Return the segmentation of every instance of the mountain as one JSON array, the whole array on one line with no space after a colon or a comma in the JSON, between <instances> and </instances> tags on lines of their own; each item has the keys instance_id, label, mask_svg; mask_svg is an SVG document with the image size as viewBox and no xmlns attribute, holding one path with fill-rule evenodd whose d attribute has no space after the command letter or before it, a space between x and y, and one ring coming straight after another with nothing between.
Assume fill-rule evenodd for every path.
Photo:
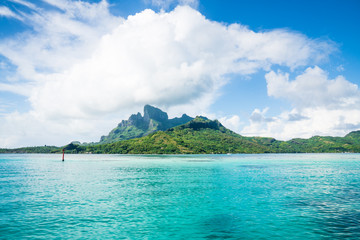
<instances>
[{"instance_id":1,"label":"mountain","mask_svg":"<svg viewBox=\"0 0 360 240\"><path fill-rule=\"evenodd\" d=\"M108 144L104 144L89 146L85 151L96 153L110 153L133 154L181 154L224 153L258 153L271 152L271 148L253 141L249 138L237 134L226 128L217 120L212 121L204 117L197 117L189 122L182 125L171 128L165 131L158 131L143 137L129 140L116 142Z\"/></svg>"},{"instance_id":2,"label":"mountain","mask_svg":"<svg viewBox=\"0 0 360 240\"><path fill-rule=\"evenodd\" d=\"M155 107L148 105L144 105L144 117L139 113L131 115L128 120L124 120L118 124L118 126L112 130L110 132L107 136L102 136L99 143L109 143L141 137L157 131L164 131L168 129L188 122L194 119L183 113L182 117L178 118L169 119L167 114L161 110Z\"/></svg>"},{"instance_id":3,"label":"mountain","mask_svg":"<svg viewBox=\"0 0 360 240\"><path fill-rule=\"evenodd\" d=\"M203 154L246 153L323 153L327 152L331 153L342 152L360 152L360 131L352 132L344 137L324 137L316 136L309 139L294 139L287 141L280 141L273 138L255 137L244 137L226 128L217 120L212 121L204 117L196 117L196 118L182 125L171 128L165 131L158 131L143 137L139 138L105 144L101 144L87 147L84 151L95 153L143 154Z\"/></svg>"},{"instance_id":4,"label":"mountain","mask_svg":"<svg viewBox=\"0 0 360 240\"><path fill-rule=\"evenodd\" d=\"M308 139L299 139L301 138L292 139L288 141L283 143L281 148L277 151L286 152L286 151L295 152L320 153L325 153L348 152L360 152L360 131L355 131L348 134L344 137L319 136L315 136Z\"/></svg>"},{"instance_id":5,"label":"mountain","mask_svg":"<svg viewBox=\"0 0 360 240\"><path fill-rule=\"evenodd\" d=\"M192 154L257 153L324 153L353 152L360 153L360 131L355 131L350 133L343 137L319 136L315 136L308 139L295 138L288 141L280 141L273 138L257 137L244 137L226 128L218 120L210 120L205 117L198 116L194 119L184 114L181 118L169 119L167 114L159 109L146 104L144 108L144 117L139 113L130 116L129 120L123 121L106 136L102 137L100 143L88 144L81 144L78 142L73 142L63 147L46 146L40 147L32 147L13 149L0 149L0 153L61 153L63 148L68 153L92 153L145 154Z\"/></svg>"}]
</instances>

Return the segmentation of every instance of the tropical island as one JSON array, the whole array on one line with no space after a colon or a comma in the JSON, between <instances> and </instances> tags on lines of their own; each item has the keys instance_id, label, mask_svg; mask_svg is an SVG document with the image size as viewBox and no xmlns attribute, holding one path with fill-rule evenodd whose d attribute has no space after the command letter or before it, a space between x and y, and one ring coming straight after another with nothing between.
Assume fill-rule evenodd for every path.
<instances>
[{"instance_id":1,"label":"tropical island","mask_svg":"<svg viewBox=\"0 0 360 240\"><path fill-rule=\"evenodd\" d=\"M346 152L355 153L360 153L360 130L351 132L343 137L319 136L315 136L308 139L295 138L288 141L281 141L273 138L261 137L246 137L238 134L226 128L217 120L211 120L202 116L198 116L194 118L184 114L179 118L169 119L167 113L153 106L145 105L143 117L140 113L131 115L129 119L121 121L109 134L100 138L99 142L91 143L87 143L73 142L64 146L41 146L10 149L0 149L0 153L61 153L64 148L66 153L120 154L211 154L244 153L248 154L255 153L342 153Z\"/></svg>"}]
</instances>

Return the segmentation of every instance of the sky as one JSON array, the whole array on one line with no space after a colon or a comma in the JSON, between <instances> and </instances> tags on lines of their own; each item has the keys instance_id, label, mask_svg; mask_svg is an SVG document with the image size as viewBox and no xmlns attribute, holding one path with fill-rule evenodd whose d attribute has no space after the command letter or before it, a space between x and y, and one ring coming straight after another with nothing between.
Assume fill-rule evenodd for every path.
<instances>
[{"instance_id":1,"label":"sky","mask_svg":"<svg viewBox=\"0 0 360 240\"><path fill-rule=\"evenodd\" d=\"M360 1L354 0L303 1L257 0L98 0L0 0L0 148L51 145L62 146L72 141L95 142L133 113L142 112L145 104L150 104L168 112L170 117L181 116L184 112L193 117L200 115L219 120L223 125L244 136L260 136L286 140L297 137L308 138L317 135L343 136L352 131L360 129L360 27Z\"/></svg>"}]
</instances>

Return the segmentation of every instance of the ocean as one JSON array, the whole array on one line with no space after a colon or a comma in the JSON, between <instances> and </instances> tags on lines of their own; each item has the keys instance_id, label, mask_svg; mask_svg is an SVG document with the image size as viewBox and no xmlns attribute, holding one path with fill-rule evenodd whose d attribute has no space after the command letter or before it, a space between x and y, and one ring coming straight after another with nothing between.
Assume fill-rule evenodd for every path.
<instances>
[{"instance_id":1,"label":"ocean","mask_svg":"<svg viewBox=\"0 0 360 240\"><path fill-rule=\"evenodd\" d=\"M185 239L360 239L360 154L265 154L243 155L239 154L227 155L65 155L65 161L61 162L61 155L33 154L0 154L0 239Z\"/></svg>"}]
</instances>

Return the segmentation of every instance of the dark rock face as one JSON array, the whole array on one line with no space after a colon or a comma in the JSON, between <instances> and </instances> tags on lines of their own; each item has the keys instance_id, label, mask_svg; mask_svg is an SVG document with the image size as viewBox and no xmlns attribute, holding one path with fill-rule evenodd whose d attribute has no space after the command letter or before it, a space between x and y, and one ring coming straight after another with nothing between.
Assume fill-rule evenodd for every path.
<instances>
[{"instance_id":1,"label":"dark rock face","mask_svg":"<svg viewBox=\"0 0 360 240\"><path fill-rule=\"evenodd\" d=\"M168 114L159 109L149 105L145 105L144 108L144 120L147 121L151 119L153 119L160 122L163 122L168 120Z\"/></svg>"},{"instance_id":2,"label":"dark rock face","mask_svg":"<svg viewBox=\"0 0 360 240\"><path fill-rule=\"evenodd\" d=\"M140 121L143 121L143 118L140 113L135 114L131 115L128 121L133 124L135 124Z\"/></svg>"},{"instance_id":3,"label":"dark rock face","mask_svg":"<svg viewBox=\"0 0 360 240\"><path fill-rule=\"evenodd\" d=\"M128 120L122 120L122 122L117 126L120 127L125 127L134 126L140 129L146 129L148 124L148 121L145 121L145 120L140 113L136 113L138 114L132 114Z\"/></svg>"},{"instance_id":4,"label":"dark rock face","mask_svg":"<svg viewBox=\"0 0 360 240\"><path fill-rule=\"evenodd\" d=\"M107 143L130 139L135 138L141 137L160 130L164 131L168 129L188 122L194 119L184 114L183 114L181 118L177 118L169 119L167 113L155 107L148 105L144 105L144 117L139 113L131 115L128 120L123 120L119 123L117 127L112 130L107 136L102 136L99 143Z\"/></svg>"}]
</instances>

